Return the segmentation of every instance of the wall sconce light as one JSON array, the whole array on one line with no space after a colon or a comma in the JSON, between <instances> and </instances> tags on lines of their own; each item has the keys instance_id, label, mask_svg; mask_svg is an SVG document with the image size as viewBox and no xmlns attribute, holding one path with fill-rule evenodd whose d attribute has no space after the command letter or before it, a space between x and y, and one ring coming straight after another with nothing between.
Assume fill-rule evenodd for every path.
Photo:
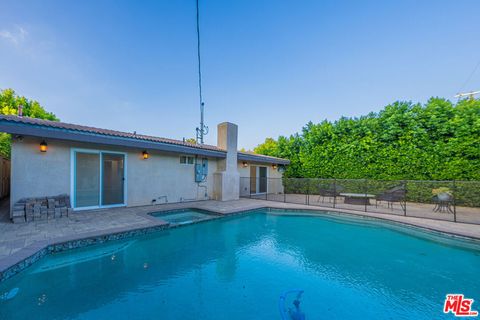
<instances>
[{"instance_id":1,"label":"wall sconce light","mask_svg":"<svg viewBox=\"0 0 480 320\"><path fill-rule=\"evenodd\" d=\"M48 146L46 142L45 141L44 139L40 144L40 151L42 152L46 152L48 148Z\"/></svg>"},{"instance_id":2,"label":"wall sconce light","mask_svg":"<svg viewBox=\"0 0 480 320\"><path fill-rule=\"evenodd\" d=\"M248 163L245 161L243 161L242 164L244 168L248 167Z\"/></svg>"},{"instance_id":3,"label":"wall sconce light","mask_svg":"<svg viewBox=\"0 0 480 320\"><path fill-rule=\"evenodd\" d=\"M272 167L275 171L276 170L278 166L276 165L278 164L273 164Z\"/></svg>"},{"instance_id":4,"label":"wall sconce light","mask_svg":"<svg viewBox=\"0 0 480 320\"><path fill-rule=\"evenodd\" d=\"M143 159L148 159L149 158L149 154L145 149L142 153L143 157Z\"/></svg>"}]
</instances>

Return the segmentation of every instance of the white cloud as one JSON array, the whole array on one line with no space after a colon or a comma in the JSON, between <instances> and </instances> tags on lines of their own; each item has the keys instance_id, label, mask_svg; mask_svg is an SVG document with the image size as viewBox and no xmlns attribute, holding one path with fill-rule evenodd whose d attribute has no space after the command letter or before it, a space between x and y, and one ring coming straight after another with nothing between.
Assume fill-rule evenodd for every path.
<instances>
[{"instance_id":1,"label":"white cloud","mask_svg":"<svg viewBox=\"0 0 480 320\"><path fill-rule=\"evenodd\" d=\"M19 44L25 40L28 34L28 33L24 28L17 26L16 26L14 30L10 31L5 29L1 30L0 31L0 38L10 42L14 44L14 45L18 45Z\"/></svg>"}]
</instances>

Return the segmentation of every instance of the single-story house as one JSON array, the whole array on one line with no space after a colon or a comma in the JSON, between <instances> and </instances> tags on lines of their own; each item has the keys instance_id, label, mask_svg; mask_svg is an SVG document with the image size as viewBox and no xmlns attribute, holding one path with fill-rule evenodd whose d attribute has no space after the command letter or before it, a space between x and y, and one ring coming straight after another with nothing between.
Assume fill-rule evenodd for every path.
<instances>
[{"instance_id":1,"label":"single-story house","mask_svg":"<svg viewBox=\"0 0 480 320\"><path fill-rule=\"evenodd\" d=\"M218 146L191 143L183 141L90 127L59 122L10 115L0 117L0 132L10 133L12 137L10 190L11 218L16 204L25 203L25 199L46 198L61 195L68 197L68 206L76 210L125 206L139 206L159 203L214 199L224 201L238 199L241 194L272 193L283 193L282 187L275 184L275 190L269 190L268 179L281 178L284 166L289 164L288 160L245 152L238 152L237 147L238 125L226 122L218 125Z\"/></svg>"}]
</instances>

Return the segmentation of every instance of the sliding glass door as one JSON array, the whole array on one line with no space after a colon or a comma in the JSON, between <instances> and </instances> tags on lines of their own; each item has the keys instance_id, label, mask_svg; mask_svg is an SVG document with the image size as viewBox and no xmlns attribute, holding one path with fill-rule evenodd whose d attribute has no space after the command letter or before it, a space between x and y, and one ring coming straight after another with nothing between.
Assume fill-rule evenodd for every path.
<instances>
[{"instance_id":1,"label":"sliding glass door","mask_svg":"<svg viewBox=\"0 0 480 320\"><path fill-rule=\"evenodd\" d=\"M125 205L125 154L119 153L84 150L74 150L72 155L74 160L73 165L73 188L72 192L74 201L74 208L89 208Z\"/></svg>"},{"instance_id":2,"label":"sliding glass door","mask_svg":"<svg viewBox=\"0 0 480 320\"><path fill-rule=\"evenodd\" d=\"M254 194L267 193L267 167L255 166L250 166L250 190L251 194Z\"/></svg>"},{"instance_id":3,"label":"sliding glass door","mask_svg":"<svg viewBox=\"0 0 480 320\"><path fill-rule=\"evenodd\" d=\"M102 153L103 164L102 171L103 175L102 180L102 205L109 205L120 204L124 203L124 155L120 154L114 154Z\"/></svg>"},{"instance_id":4,"label":"sliding glass door","mask_svg":"<svg viewBox=\"0 0 480 320\"><path fill-rule=\"evenodd\" d=\"M266 193L267 191L267 168L265 167L258 167L258 175L259 179L258 188L258 193Z\"/></svg>"},{"instance_id":5,"label":"sliding glass door","mask_svg":"<svg viewBox=\"0 0 480 320\"><path fill-rule=\"evenodd\" d=\"M75 160L76 167L75 170L75 207L88 207L99 206L100 202L100 169L99 164L100 154L96 153L83 153L77 152Z\"/></svg>"},{"instance_id":6,"label":"sliding glass door","mask_svg":"<svg viewBox=\"0 0 480 320\"><path fill-rule=\"evenodd\" d=\"M256 194L257 192L257 167L255 166L250 166L250 193L252 194Z\"/></svg>"}]
</instances>

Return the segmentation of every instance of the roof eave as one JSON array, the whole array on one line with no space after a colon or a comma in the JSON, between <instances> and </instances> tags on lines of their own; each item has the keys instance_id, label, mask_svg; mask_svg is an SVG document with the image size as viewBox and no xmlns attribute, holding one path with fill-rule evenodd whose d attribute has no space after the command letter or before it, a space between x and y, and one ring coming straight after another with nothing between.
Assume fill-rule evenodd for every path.
<instances>
[{"instance_id":1,"label":"roof eave","mask_svg":"<svg viewBox=\"0 0 480 320\"><path fill-rule=\"evenodd\" d=\"M38 125L19 123L0 119L0 132L5 132L10 134L30 136L63 140L101 144L153 150L169 152L193 154L210 157L221 158L226 158L226 152L192 147L180 145L142 140L130 138L105 135L58 128L46 127Z\"/></svg>"},{"instance_id":2,"label":"roof eave","mask_svg":"<svg viewBox=\"0 0 480 320\"><path fill-rule=\"evenodd\" d=\"M238 160L241 161L247 161L263 163L275 164L282 165L286 165L290 164L290 161L286 159L274 158L269 157L265 157L261 155L248 154L242 153L238 153Z\"/></svg>"}]
</instances>

